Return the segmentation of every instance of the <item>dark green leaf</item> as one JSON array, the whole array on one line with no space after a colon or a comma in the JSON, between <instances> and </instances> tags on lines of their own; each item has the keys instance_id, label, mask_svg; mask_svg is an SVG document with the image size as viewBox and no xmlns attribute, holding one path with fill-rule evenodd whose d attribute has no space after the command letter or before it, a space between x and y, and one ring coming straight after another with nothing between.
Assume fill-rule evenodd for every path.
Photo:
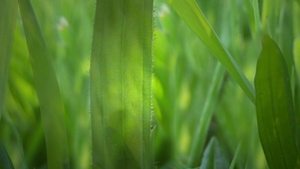
<instances>
[{"instance_id":1,"label":"dark green leaf","mask_svg":"<svg viewBox=\"0 0 300 169\"><path fill-rule=\"evenodd\" d=\"M5 96L5 92L7 84L8 74L13 45L14 33L16 23L17 9L18 8L17 4L17 0L0 0L0 53L0 115L1 117L2 110L4 103Z\"/></svg>"},{"instance_id":2,"label":"dark green leaf","mask_svg":"<svg viewBox=\"0 0 300 169\"><path fill-rule=\"evenodd\" d=\"M1 162L0 164L2 165L3 169L14 169L14 167L10 158L0 138L0 162Z\"/></svg>"},{"instance_id":3,"label":"dark green leaf","mask_svg":"<svg viewBox=\"0 0 300 169\"><path fill-rule=\"evenodd\" d=\"M293 130L294 112L293 101L290 82L287 65L279 48L275 42L267 35L265 35L263 43L263 48L258 60L255 80L255 84L257 99L256 105L258 126L260 138L265 155L270 168L271 169L294 169L296 164L297 154L297 150L295 142Z\"/></svg>"}]
</instances>

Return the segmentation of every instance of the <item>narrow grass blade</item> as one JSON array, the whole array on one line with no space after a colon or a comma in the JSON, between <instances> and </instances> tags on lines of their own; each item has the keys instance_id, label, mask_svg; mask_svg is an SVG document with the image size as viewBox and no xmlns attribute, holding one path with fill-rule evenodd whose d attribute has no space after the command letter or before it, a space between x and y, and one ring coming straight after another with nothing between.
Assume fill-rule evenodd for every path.
<instances>
[{"instance_id":1,"label":"narrow grass blade","mask_svg":"<svg viewBox=\"0 0 300 169\"><path fill-rule=\"evenodd\" d=\"M257 30L256 29L256 25L254 13L254 7L252 3L250 2L253 0L246 0L245 2L247 7L247 11L250 23L250 24L252 31L252 35L256 35L255 34Z\"/></svg>"},{"instance_id":2,"label":"narrow grass blade","mask_svg":"<svg viewBox=\"0 0 300 169\"><path fill-rule=\"evenodd\" d=\"M200 169L212 169L216 168L214 166L214 162L215 146L216 142L215 138L212 138L209 143L206 149L205 150L204 155L202 160Z\"/></svg>"},{"instance_id":3,"label":"narrow grass blade","mask_svg":"<svg viewBox=\"0 0 300 169\"><path fill-rule=\"evenodd\" d=\"M216 67L211 86L210 86L200 118L199 124L195 132L194 137L192 143L190 154L190 158L188 166L193 167L194 167L199 163L199 159L201 159L202 155L202 153L206 139L209 127L213 114L213 112L217 98L218 98L225 71L225 70L219 62Z\"/></svg>"},{"instance_id":4,"label":"narrow grass blade","mask_svg":"<svg viewBox=\"0 0 300 169\"><path fill-rule=\"evenodd\" d=\"M35 15L33 9L29 0L19 0L19 4L23 22L26 38L28 48L31 60L31 63L39 101L42 120L45 133L46 144L47 150L47 163L49 169L64 169L69 167L68 147L66 131L64 114L62 102L58 85L55 73L52 64L51 59L47 50L46 45L43 38Z\"/></svg>"},{"instance_id":5,"label":"narrow grass blade","mask_svg":"<svg viewBox=\"0 0 300 169\"><path fill-rule=\"evenodd\" d=\"M228 51L224 46L206 19L200 8L199 8L194 0L169 0L169 2L178 14L186 23L197 35L218 59L229 72L235 79L251 101L255 104L255 92L253 87L244 74L234 59Z\"/></svg>"},{"instance_id":6,"label":"narrow grass blade","mask_svg":"<svg viewBox=\"0 0 300 169\"><path fill-rule=\"evenodd\" d=\"M276 29L274 29L278 27L280 16L279 18L280 12L280 10L282 6L283 0L274 1L270 0L265 0L263 1L262 12L262 27L265 32L269 33L271 37L274 37L276 34Z\"/></svg>"},{"instance_id":7,"label":"narrow grass blade","mask_svg":"<svg viewBox=\"0 0 300 169\"><path fill-rule=\"evenodd\" d=\"M293 27L293 33L294 37L298 37L299 40L300 34L300 22L298 18L300 18L300 3L299 4L296 2L294 2L292 3L293 7L292 12L293 12L292 16L293 15L292 19ZM300 2L300 0L298 1Z\"/></svg>"},{"instance_id":8,"label":"narrow grass blade","mask_svg":"<svg viewBox=\"0 0 300 169\"><path fill-rule=\"evenodd\" d=\"M243 143L240 142L237 147L236 152L235 150L234 156L230 165L230 168L228 169L234 169L236 164L236 161L239 156L240 151L241 147L241 144Z\"/></svg>"},{"instance_id":9,"label":"narrow grass blade","mask_svg":"<svg viewBox=\"0 0 300 169\"><path fill-rule=\"evenodd\" d=\"M213 137L210 141L205 150L202 160L201 164L200 169L227 169L229 168L229 164L228 163L225 159L223 154L222 153L217 140Z\"/></svg>"},{"instance_id":10,"label":"narrow grass blade","mask_svg":"<svg viewBox=\"0 0 300 169\"><path fill-rule=\"evenodd\" d=\"M5 97L5 92L7 84L8 74L13 45L14 33L16 23L17 9L18 8L17 4L17 0L0 0L0 53L0 118L2 113Z\"/></svg>"},{"instance_id":11,"label":"narrow grass blade","mask_svg":"<svg viewBox=\"0 0 300 169\"><path fill-rule=\"evenodd\" d=\"M255 25L255 32L259 32L261 28L261 23L259 9L258 0L252 0L253 9L254 13Z\"/></svg>"},{"instance_id":12,"label":"narrow grass blade","mask_svg":"<svg viewBox=\"0 0 300 169\"><path fill-rule=\"evenodd\" d=\"M7 111L5 109L4 111L4 119L6 123L10 126L11 131L12 131L14 136L13 136L14 138L17 142L17 144L15 144L16 149L17 147L18 152L19 152L17 156L14 156L14 158L21 161L21 165L18 167L21 169L28 169L28 167L27 163L25 159L23 148L22 139L21 141L20 135L16 127L12 122L10 117Z\"/></svg>"},{"instance_id":13,"label":"narrow grass blade","mask_svg":"<svg viewBox=\"0 0 300 169\"><path fill-rule=\"evenodd\" d=\"M296 144L298 148L299 151L300 149L300 38L296 38L298 39L295 39L293 48L294 48L293 54L294 54L295 65L296 73L295 92L294 97L295 95L295 104L296 122Z\"/></svg>"},{"instance_id":14,"label":"narrow grass blade","mask_svg":"<svg viewBox=\"0 0 300 169\"><path fill-rule=\"evenodd\" d=\"M0 164L2 165L3 169L14 169L14 167L10 158L0 138Z\"/></svg>"},{"instance_id":15,"label":"narrow grass blade","mask_svg":"<svg viewBox=\"0 0 300 169\"><path fill-rule=\"evenodd\" d=\"M255 85L257 97L256 107L257 113L257 119L260 138L265 155L270 168L271 169L294 169L296 164L297 154L297 150L295 142L293 130L294 112L293 101L287 65L279 48L275 42L267 35L265 35L263 43L263 48L258 60L255 81Z\"/></svg>"},{"instance_id":16,"label":"narrow grass blade","mask_svg":"<svg viewBox=\"0 0 300 169\"><path fill-rule=\"evenodd\" d=\"M296 70L299 76L300 74L300 37L294 40L294 48L293 46L294 51L293 51L295 63Z\"/></svg>"},{"instance_id":17,"label":"narrow grass blade","mask_svg":"<svg viewBox=\"0 0 300 169\"><path fill-rule=\"evenodd\" d=\"M151 94L152 58L152 26L153 0L128 0L114 1L97 0L92 50L90 77L91 87L92 136L93 158L93 169L106 168L114 169L125 168L153 168L152 154L150 148Z\"/></svg>"}]
</instances>

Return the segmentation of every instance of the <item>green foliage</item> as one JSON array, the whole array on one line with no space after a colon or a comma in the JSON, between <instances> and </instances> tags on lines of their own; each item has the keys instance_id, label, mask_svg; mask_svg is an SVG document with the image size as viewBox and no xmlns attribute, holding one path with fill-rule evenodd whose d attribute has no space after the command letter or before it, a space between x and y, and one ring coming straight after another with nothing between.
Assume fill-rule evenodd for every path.
<instances>
[{"instance_id":1,"label":"green foliage","mask_svg":"<svg viewBox=\"0 0 300 169\"><path fill-rule=\"evenodd\" d=\"M258 61L255 81L255 85L257 97L257 102L256 106L258 127L261 141L269 166L272 169L280 168L293 169L295 168L297 159L297 150L295 142L294 132L293 128L295 117L291 87L287 66L283 56L277 44L267 35L265 35L263 43L263 47Z\"/></svg>"},{"instance_id":2,"label":"green foliage","mask_svg":"<svg viewBox=\"0 0 300 169\"><path fill-rule=\"evenodd\" d=\"M10 158L1 140L0 141L0 168L2 167L4 169L14 169L14 167Z\"/></svg>"},{"instance_id":3,"label":"green foliage","mask_svg":"<svg viewBox=\"0 0 300 169\"><path fill-rule=\"evenodd\" d=\"M299 1L241 0L121 0L44 0L0 0L0 112L0 136L14 166L19 169L35 168L39 169L64 168L78 169L101 168L125 168L194 169L198 168L231 169L244 169L291 168L300 162L298 153L300 149L300 85L299 60L300 10ZM274 41L267 38L258 63L256 63L262 47L261 42L266 32ZM271 75L267 78L256 78L256 92L251 85L255 77L255 71L260 76ZM17 14L17 2L22 12ZM276 89L266 86L272 83ZM286 98L274 98L279 94ZM271 104L274 109L269 111Z\"/></svg>"},{"instance_id":4,"label":"green foliage","mask_svg":"<svg viewBox=\"0 0 300 169\"><path fill-rule=\"evenodd\" d=\"M199 125L195 131L193 143L192 142L190 157L189 166L194 167L192 166L197 166L198 162L199 161L197 160L202 158L202 153L204 146L204 142L206 141L202 138L206 138L213 114L214 108L214 106L219 95L219 94L225 71L223 67L219 64L217 64L215 72L212 81L211 85L208 92L207 97L205 101L203 109L200 116Z\"/></svg>"},{"instance_id":5,"label":"green foliage","mask_svg":"<svg viewBox=\"0 0 300 169\"><path fill-rule=\"evenodd\" d=\"M224 157L221 151L218 143L216 139L214 138L212 138L207 146L206 150L205 148L204 156L203 156L201 164L200 169L213 169L217 168L220 169L224 169L229 168L229 167L228 163L224 159Z\"/></svg>"},{"instance_id":6,"label":"green foliage","mask_svg":"<svg viewBox=\"0 0 300 169\"><path fill-rule=\"evenodd\" d=\"M1 0L0 3L1 4L0 9L0 62L0 118L2 113L5 97L5 92L7 84L8 74L13 45L13 40L16 21L17 11L17 0Z\"/></svg>"},{"instance_id":7,"label":"green foliage","mask_svg":"<svg viewBox=\"0 0 300 169\"><path fill-rule=\"evenodd\" d=\"M172 6L181 17L191 28L203 42L211 51L218 59L223 65L232 75L237 81L246 94L253 103L255 102L255 95L254 90L252 86L234 59L219 39L218 37L207 21L205 17L200 8L199 8L194 0L168 0Z\"/></svg>"},{"instance_id":8,"label":"green foliage","mask_svg":"<svg viewBox=\"0 0 300 169\"><path fill-rule=\"evenodd\" d=\"M33 9L29 0L19 0L20 9L24 26L28 48L29 53L31 58L31 63L39 101L44 130L47 149L48 168L52 169L68 168L69 166L68 144L67 139L65 121L63 107L58 85L55 73L53 68L51 59L48 52L39 27L38 22L34 13Z\"/></svg>"},{"instance_id":9,"label":"green foliage","mask_svg":"<svg viewBox=\"0 0 300 169\"><path fill-rule=\"evenodd\" d=\"M97 0L97 2L91 62L91 101L92 123L93 169L103 168L153 168L150 140L151 104L151 87L152 65L152 22L153 2L149 0L142 1L138 0L108 1Z\"/></svg>"}]
</instances>

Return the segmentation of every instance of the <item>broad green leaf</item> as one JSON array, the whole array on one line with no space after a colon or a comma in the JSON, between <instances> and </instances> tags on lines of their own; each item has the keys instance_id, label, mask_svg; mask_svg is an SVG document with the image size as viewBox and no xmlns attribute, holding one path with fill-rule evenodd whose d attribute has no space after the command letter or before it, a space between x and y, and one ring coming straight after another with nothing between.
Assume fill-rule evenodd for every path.
<instances>
[{"instance_id":1,"label":"broad green leaf","mask_svg":"<svg viewBox=\"0 0 300 169\"><path fill-rule=\"evenodd\" d=\"M10 158L0 138L0 164L3 168L4 169L14 169L14 167Z\"/></svg>"},{"instance_id":2,"label":"broad green leaf","mask_svg":"<svg viewBox=\"0 0 300 169\"><path fill-rule=\"evenodd\" d=\"M280 48L286 61L289 72L289 76L292 76L293 58L292 50L293 44L293 17L297 18L297 16L293 16L293 5L291 1L279 0L275 1L271 0L264 0L263 2L262 13L262 27L264 32L269 34L271 38L275 39L274 40Z\"/></svg>"},{"instance_id":3,"label":"broad green leaf","mask_svg":"<svg viewBox=\"0 0 300 169\"><path fill-rule=\"evenodd\" d=\"M40 29L35 15L33 9L29 0L19 0L19 4L23 22L26 38L29 53L36 87L38 98L39 99L41 115L43 124L46 142L47 154L47 163L49 169L59 169L68 168L69 164L68 146L65 122L63 106L57 81L54 69L53 68L51 59L48 52Z\"/></svg>"},{"instance_id":4,"label":"broad green leaf","mask_svg":"<svg viewBox=\"0 0 300 169\"><path fill-rule=\"evenodd\" d=\"M17 9L18 8L17 4L17 0L0 0L0 53L0 118L2 113L5 97L5 92L7 84L8 74L13 45L14 33L16 23Z\"/></svg>"},{"instance_id":5,"label":"broad green leaf","mask_svg":"<svg viewBox=\"0 0 300 169\"><path fill-rule=\"evenodd\" d=\"M195 131L193 140L191 148L190 155L189 165L190 167L194 167L199 163L199 159L201 159L202 155L203 148L204 148L207 135L209 127L213 114L214 108L216 105L216 101L219 95L220 88L223 81L225 70L221 65L219 62L216 67L215 71L210 88L209 89L201 115L199 120L199 124L196 130Z\"/></svg>"},{"instance_id":6,"label":"broad green leaf","mask_svg":"<svg viewBox=\"0 0 300 169\"><path fill-rule=\"evenodd\" d=\"M218 59L220 62L229 72L235 79L246 94L253 103L255 103L255 92L253 87L244 74L234 59L228 51L224 46L206 19L200 8L199 8L194 0L169 0L169 2L178 14L186 23L197 35Z\"/></svg>"},{"instance_id":7,"label":"broad green leaf","mask_svg":"<svg viewBox=\"0 0 300 169\"><path fill-rule=\"evenodd\" d=\"M93 169L106 168L114 169L125 168L144 168L142 169L154 168L153 163L150 139L151 123L151 87L152 65L152 26L153 0L127 0L113 1L97 0L92 50L90 75L91 87L92 136L93 156Z\"/></svg>"},{"instance_id":8,"label":"broad green leaf","mask_svg":"<svg viewBox=\"0 0 300 169\"><path fill-rule=\"evenodd\" d=\"M255 81L255 85L257 98L256 102L257 120L260 138L265 155L270 168L271 169L294 169L296 164L297 152L293 130L294 113L293 101L290 82L287 65L279 48L275 42L266 34L263 41L263 48L258 60Z\"/></svg>"}]
</instances>

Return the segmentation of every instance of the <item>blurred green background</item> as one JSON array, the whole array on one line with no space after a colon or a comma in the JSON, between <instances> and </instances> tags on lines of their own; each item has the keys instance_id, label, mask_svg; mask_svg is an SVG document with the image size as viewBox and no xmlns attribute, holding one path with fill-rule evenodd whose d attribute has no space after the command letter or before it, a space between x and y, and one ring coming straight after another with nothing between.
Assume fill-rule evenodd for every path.
<instances>
[{"instance_id":1,"label":"blurred green background","mask_svg":"<svg viewBox=\"0 0 300 169\"><path fill-rule=\"evenodd\" d=\"M195 130L199 123L201 114L212 80L215 68L218 62L211 52L190 29L164 0L155 1L154 41L153 84L153 108L156 120L155 143L155 165L159 168L179 168L185 165L189 158L189 151ZM31 0L47 46L53 62L63 101L65 113L70 155L70 168L75 169L91 168L91 136L89 88L89 72L95 5L95 0ZM26 164L31 168L46 168L46 148L42 121L41 120L39 104L36 93L21 17L18 13L14 42L13 53L10 67L4 112L0 118L0 136L16 168L23 168ZM237 155L235 168L260 169L268 168L259 140L256 119L255 107L240 88L233 78L226 72L223 78L220 91L215 103L211 120L207 119L209 126L208 135L203 139L206 145L213 136L217 139L218 152L221 168L228 168L235 155ZM249 80L253 84L257 59L261 48L262 37L255 30L252 1L248 0L196 0L212 27L235 59ZM291 23L299 14L299 5L294 3L294 16L286 21ZM294 36L299 34L299 29L294 29ZM263 2L259 1L260 11Z\"/></svg>"}]
</instances>

